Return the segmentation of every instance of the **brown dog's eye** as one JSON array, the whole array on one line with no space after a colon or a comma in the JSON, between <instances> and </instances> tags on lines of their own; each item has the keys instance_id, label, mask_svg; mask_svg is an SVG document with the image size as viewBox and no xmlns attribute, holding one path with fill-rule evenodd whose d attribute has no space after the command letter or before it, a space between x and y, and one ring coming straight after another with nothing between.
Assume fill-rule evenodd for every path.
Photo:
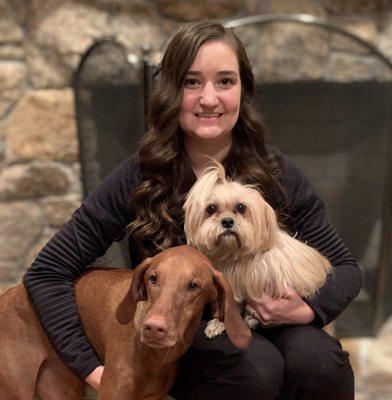
<instances>
[{"instance_id":1,"label":"brown dog's eye","mask_svg":"<svg viewBox=\"0 0 392 400\"><path fill-rule=\"evenodd\" d=\"M188 286L188 290L192 291L196 291L199 287L199 285L194 282L190 282Z\"/></svg>"},{"instance_id":2,"label":"brown dog's eye","mask_svg":"<svg viewBox=\"0 0 392 400\"><path fill-rule=\"evenodd\" d=\"M213 205L215 204L211 204L206 208L206 212L210 215L213 215L217 210L217 206Z\"/></svg>"},{"instance_id":3,"label":"brown dog's eye","mask_svg":"<svg viewBox=\"0 0 392 400\"><path fill-rule=\"evenodd\" d=\"M155 275L151 275L148 280L150 284L151 283L153 285L157 284L157 276Z\"/></svg>"},{"instance_id":4,"label":"brown dog's eye","mask_svg":"<svg viewBox=\"0 0 392 400\"><path fill-rule=\"evenodd\" d=\"M239 212L240 214L244 214L246 210L246 206L244 204L240 203L235 207L235 210Z\"/></svg>"}]
</instances>

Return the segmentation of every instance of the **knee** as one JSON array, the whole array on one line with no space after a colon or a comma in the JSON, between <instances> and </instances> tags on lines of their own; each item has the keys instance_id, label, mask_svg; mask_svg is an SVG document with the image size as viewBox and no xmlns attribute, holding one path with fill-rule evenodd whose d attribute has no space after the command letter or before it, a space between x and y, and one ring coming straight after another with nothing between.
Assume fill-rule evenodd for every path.
<instances>
[{"instance_id":1,"label":"knee","mask_svg":"<svg viewBox=\"0 0 392 400\"><path fill-rule=\"evenodd\" d=\"M329 385L341 384L343 376L350 376L351 368L348 353L343 350L339 342L320 329L309 326L304 326L297 330L293 329L290 337L289 344L281 349L286 365L286 373L292 378L294 377L303 381L312 382L319 385L323 383Z\"/></svg>"},{"instance_id":2,"label":"knee","mask_svg":"<svg viewBox=\"0 0 392 400\"><path fill-rule=\"evenodd\" d=\"M177 381L170 393L175 399L200 400L237 400L243 398L248 400L275 399L279 397L283 386L284 368L284 360L276 346L262 336L255 333L250 346L247 350L240 350L234 347L225 334L218 336L212 341L207 339L204 334L204 326L202 325L190 350L182 357Z\"/></svg>"},{"instance_id":3,"label":"knee","mask_svg":"<svg viewBox=\"0 0 392 400\"><path fill-rule=\"evenodd\" d=\"M276 347L266 340L254 335L252 343L249 349L238 353L230 359L227 359L221 364L227 372L221 371L222 376L231 376L232 383L236 386L235 390L236 394L233 399L244 398L248 400L273 399L277 398L283 386L284 370L284 361L282 355Z\"/></svg>"}]
</instances>

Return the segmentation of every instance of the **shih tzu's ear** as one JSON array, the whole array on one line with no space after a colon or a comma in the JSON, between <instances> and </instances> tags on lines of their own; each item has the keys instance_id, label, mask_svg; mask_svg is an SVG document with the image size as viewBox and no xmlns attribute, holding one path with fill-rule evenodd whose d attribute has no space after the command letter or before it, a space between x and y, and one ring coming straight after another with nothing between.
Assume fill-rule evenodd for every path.
<instances>
[{"instance_id":1,"label":"shih tzu's ear","mask_svg":"<svg viewBox=\"0 0 392 400\"><path fill-rule=\"evenodd\" d=\"M185 212L185 224L184 228L188 243L192 243L192 234L195 230L195 227L199 227L201 225L204 213L204 210L213 191L217 184L222 183L226 183L225 171L221 163L211 159L209 165L193 186L189 192L183 207Z\"/></svg>"},{"instance_id":2,"label":"shih tzu's ear","mask_svg":"<svg viewBox=\"0 0 392 400\"><path fill-rule=\"evenodd\" d=\"M239 349L247 349L251 343L252 335L248 327L245 323L241 316L240 311L234 299L234 296L232 291L220 272L212 269L215 288L216 288L216 295L212 301L212 308L214 313L216 313L219 320L224 322L225 328L230 341Z\"/></svg>"},{"instance_id":3,"label":"shih tzu's ear","mask_svg":"<svg viewBox=\"0 0 392 400\"><path fill-rule=\"evenodd\" d=\"M147 300L147 291L145 287L144 280L144 275L146 271L151 265L151 258L148 258L135 268L132 281L127 293L122 301L118 306L117 310L116 315L118 322L124 325L128 324L133 318L136 310L136 305L138 301Z\"/></svg>"},{"instance_id":4,"label":"shih tzu's ear","mask_svg":"<svg viewBox=\"0 0 392 400\"><path fill-rule=\"evenodd\" d=\"M257 224L258 228L258 234L256 240L258 241L259 245L264 252L272 248L276 243L278 236L279 227L278 224L276 214L273 208L266 202L264 198L260 195L260 199L259 204L258 211L254 217L256 219L255 223Z\"/></svg>"},{"instance_id":5,"label":"shih tzu's ear","mask_svg":"<svg viewBox=\"0 0 392 400\"><path fill-rule=\"evenodd\" d=\"M184 210L188 207L189 203L195 204L196 203L202 204L204 206L213 191L215 187L218 183L226 183L225 171L222 165L218 162L212 159L211 159L209 164L203 173L198 179L191 189L188 194L187 199L184 205Z\"/></svg>"},{"instance_id":6,"label":"shih tzu's ear","mask_svg":"<svg viewBox=\"0 0 392 400\"><path fill-rule=\"evenodd\" d=\"M206 169L203 174L203 176L211 171L215 171L216 177L216 183L226 183L226 175L225 170L222 164L216 160L210 157L210 161Z\"/></svg>"}]
</instances>

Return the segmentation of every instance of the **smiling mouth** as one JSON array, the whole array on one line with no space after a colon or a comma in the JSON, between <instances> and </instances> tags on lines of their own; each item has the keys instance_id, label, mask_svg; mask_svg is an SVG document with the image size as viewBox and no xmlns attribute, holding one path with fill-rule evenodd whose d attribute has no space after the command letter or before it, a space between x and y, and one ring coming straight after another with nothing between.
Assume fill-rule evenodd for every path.
<instances>
[{"instance_id":1,"label":"smiling mouth","mask_svg":"<svg viewBox=\"0 0 392 400\"><path fill-rule=\"evenodd\" d=\"M196 117L201 118L212 119L221 117L224 114L222 113L198 113L194 114Z\"/></svg>"}]
</instances>

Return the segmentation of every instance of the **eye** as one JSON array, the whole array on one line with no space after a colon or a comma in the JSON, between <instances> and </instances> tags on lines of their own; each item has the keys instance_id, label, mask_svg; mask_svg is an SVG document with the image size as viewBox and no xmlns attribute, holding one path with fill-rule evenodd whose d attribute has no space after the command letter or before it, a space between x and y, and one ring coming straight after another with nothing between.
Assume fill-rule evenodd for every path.
<instances>
[{"instance_id":1,"label":"eye","mask_svg":"<svg viewBox=\"0 0 392 400\"><path fill-rule=\"evenodd\" d=\"M156 275L152 275L148 278L148 282L153 285L156 285L157 283L157 277Z\"/></svg>"},{"instance_id":2,"label":"eye","mask_svg":"<svg viewBox=\"0 0 392 400\"><path fill-rule=\"evenodd\" d=\"M235 211L239 212L240 214L244 214L246 210L246 206L244 204L240 203L238 203L235 208Z\"/></svg>"},{"instance_id":3,"label":"eye","mask_svg":"<svg viewBox=\"0 0 392 400\"><path fill-rule=\"evenodd\" d=\"M216 212L217 212L217 208L218 209L216 205L212 204L211 204L207 206L206 210L207 214L212 215Z\"/></svg>"},{"instance_id":4,"label":"eye","mask_svg":"<svg viewBox=\"0 0 392 400\"><path fill-rule=\"evenodd\" d=\"M198 284L194 282L190 282L187 288L187 290L192 291L197 291L195 290L199 289L199 285Z\"/></svg>"},{"instance_id":5,"label":"eye","mask_svg":"<svg viewBox=\"0 0 392 400\"><path fill-rule=\"evenodd\" d=\"M229 78L225 78L221 79L219 83L220 83L221 86L230 86L234 84L234 83L233 79Z\"/></svg>"},{"instance_id":6,"label":"eye","mask_svg":"<svg viewBox=\"0 0 392 400\"><path fill-rule=\"evenodd\" d=\"M199 83L200 83L197 79L193 78L187 78L184 83L185 87L189 88L198 87Z\"/></svg>"}]
</instances>

